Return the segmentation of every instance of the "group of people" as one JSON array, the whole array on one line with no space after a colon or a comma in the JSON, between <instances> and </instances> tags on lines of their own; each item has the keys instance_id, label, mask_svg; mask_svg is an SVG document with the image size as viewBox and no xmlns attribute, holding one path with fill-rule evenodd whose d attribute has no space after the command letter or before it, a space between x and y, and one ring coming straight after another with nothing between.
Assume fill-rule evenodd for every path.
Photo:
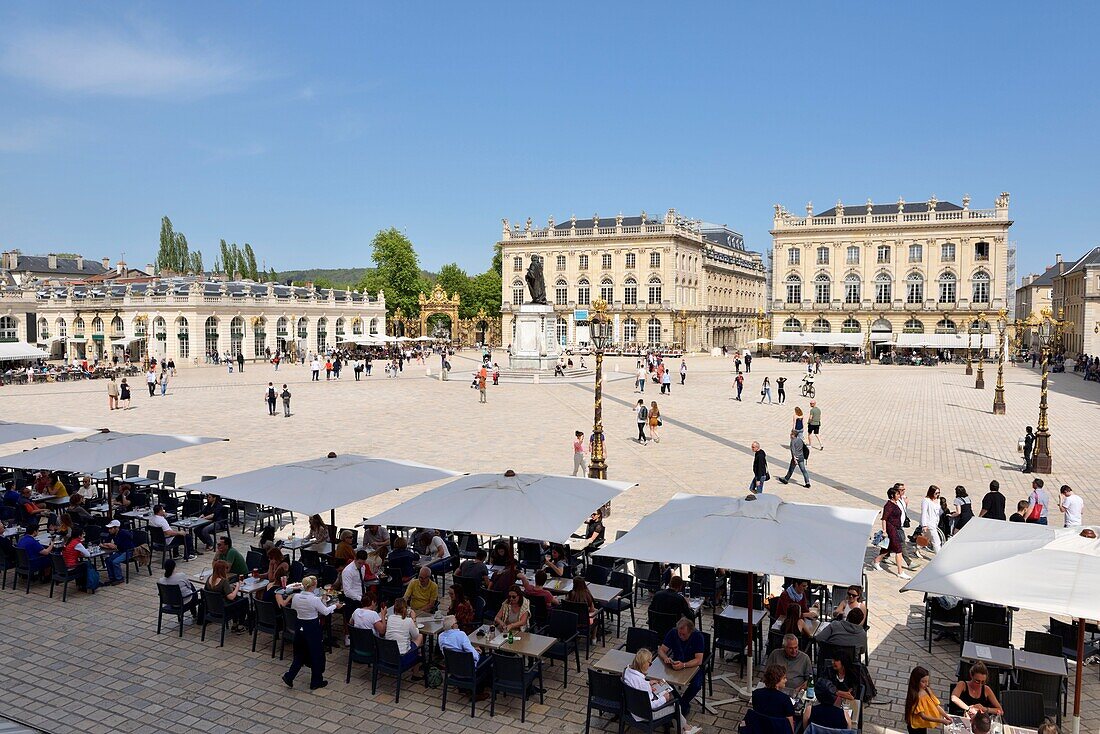
<instances>
[{"instance_id":1,"label":"group of people","mask_svg":"<svg viewBox=\"0 0 1100 734\"><path fill-rule=\"evenodd\" d=\"M673 367L665 364L665 358L654 352L649 352L643 360L638 360L635 369L635 393L644 393L647 380L651 380L659 385L661 394L671 394L673 381ZM685 385L688 369L685 359L681 359L678 370L680 386Z\"/></svg>"}]
</instances>

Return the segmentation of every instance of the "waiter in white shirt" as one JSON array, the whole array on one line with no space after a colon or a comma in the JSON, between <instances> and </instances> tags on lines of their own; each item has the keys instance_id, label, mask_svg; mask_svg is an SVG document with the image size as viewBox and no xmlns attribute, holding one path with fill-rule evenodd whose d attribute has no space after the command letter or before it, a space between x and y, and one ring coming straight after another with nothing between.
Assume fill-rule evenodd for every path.
<instances>
[{"instance_id":1,"label":"waiter in white shirt","mask_svg":"<svg viewBox=\"0 0 1100 734\"><path fill-rule=\"evenodd\" d=\"M328 686L328 681L324 679L324 675L326 660L319 616L329 616L335 609L342 608L342 604L328 606L314 593L318 580L313 576L307 576L302 581L302 591L292 596L289 602L276 595L279 605L285 607L288 603L296 613L298 621L294 636L294 657L290 668L282 678L285 684L292 689L294 680L302 665L308 661L311 668L310 691Z\"/></svg>"}]
</instances>

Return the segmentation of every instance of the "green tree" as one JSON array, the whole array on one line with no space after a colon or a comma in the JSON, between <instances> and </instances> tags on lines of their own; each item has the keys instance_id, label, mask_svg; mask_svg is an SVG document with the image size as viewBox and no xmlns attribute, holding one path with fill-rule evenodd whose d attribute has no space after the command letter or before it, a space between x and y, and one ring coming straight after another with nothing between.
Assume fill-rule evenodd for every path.
<instances>
[{"instance_id":1,"label":"green tree","mask_svg":"<svg viewBox=\"0 0 1100 734\"><path fill-rule=\"evenodd\" d=\"M172 252L172 259L171 270L180 273L187 273L190 265L189 249L186 237L182 232L175 232L175 245Z\"/></svg>"},{"instance_id":2,"label":"green tree","mask_svg":"<svg viewBox=\"0 0 1100 734\"><path fill-rule=\"evenodd\" d=\"M162 219L162 225L160 235L160 244L155 264L155 268L157 272L170 269L173 258L173 251L176 241L172 221L165 215Z\"/></svg>"},{"instance_id":3,"label":"green tree","mask_svg":"<svg viewBox=\"0 0 1100 734\"><path fill-rule=\"evenodd\" d=\"M383 289L388 312L392 315L399 306L407 316L418 313L418 294L430 286L421 273L417 256L409 239L395 228L377 232L372 242L372 258L376 267L357 286L372 293Z\"/></svg>"},{"instance_id":4,"label":"green tree","mask_svg":"<svg viewBox=\"0 0 1100 734\"><path fill-rule=\"evenodd\" d=\"M201 251L196 250L190 254L190 261L188 269L189 272L195 274L200 274L204 273L202 255Z\"/></svg>"},{"instance_id":5,"label":"green tree","mask_svg":"<svg viewBox=\"0 0 1100 734\"><path fill-rule=\"evenodd\" d=\"M272 266L268 274L268 282L278 283L278 278L278 274Z\"/></svg>"},{"instance_id":6,"label":"green tree","mask_svg":"<svg viewBox=\"0 0 1100 734\"><path fill-rule=\"evenodd\" d=\"M476 307L472 307L473 284L468 274L454 262L441 267L438 273L436 281L449 297L458 292L460 299L459 318L468 318L476 313Z\"/></svg>"},{"instance_id":7,"label":"green tree","mask_svg":"<svg viewBox=\"0 0 1100 734\"><path fill-rule=\"evenodd\" d=\"M228 245L224 239L220 239L219 250L220 256L215 267L215 272L231 274L232 270L233 261L231 257L231 252Z\"/></svg>"},{"instance_id":8,"label":"green tree","mask_svg":"<svg viewBox=\"0 0 1100 734\"><path fill-rule=\"evenodd\" d=\"M244 274L246 278L258 280L257 263L254 252L249 243L244 244L245 270Z\"/></svg>"}]
</instances>

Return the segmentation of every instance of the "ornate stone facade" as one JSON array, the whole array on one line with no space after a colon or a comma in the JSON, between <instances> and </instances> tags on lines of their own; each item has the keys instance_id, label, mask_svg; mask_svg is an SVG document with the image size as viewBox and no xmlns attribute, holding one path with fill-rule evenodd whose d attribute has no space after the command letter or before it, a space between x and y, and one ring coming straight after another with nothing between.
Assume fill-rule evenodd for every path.
<instances>
[{"instance_id":1,"label":"ornate stone facade","mask_svg":"<svg viewBox=\"0 0 1100 734\"><path fill-rule=\"evenodd\" d=\"M1100 355L1100 247L1094 247L1070 265L1060 261L1056 266L1058 273L1052 280L1052 308L1054 316L1063 318L1065 322L1063 329L1063 343L1068 357L1075 357L1082 353L1094 356Z\"/></svg>"},{"instance_id":2,"label":"ornate stone facade","mask_svg":"<svg viewBox=\"0 0 1100 734\"><path fill-rule=\"evenodd\" d=\"M813 333L818 345L850 343L852 333L870 334L872 343L891 343L899 333L963 333L980 312L995 313L1006 306L1009 214L1009 194L997 196L994 209L971 210L969 196L963 197L961 206L933 198L911 205L901 199L892 204L838 205L817 215L809 204L805 216L797 217L777 203L773 220L772 287L772 336L781 342L783 332Z\"/></svg>"},{"instance_id":3,"label":"ornate stone facade","mask_svg":"<svg viewBox=\"0 0 1100 734\"><path fill-rule=\"evenodd\" d=\"M755 336L755 318L764 305L765 274L760 254L745 250L741 236L728 228L686 219L670 208L660 220L647 214L578 220L574 217L557 225L552 217L546 227L535 228L529 218L522 229L504 219L500 244L503 254L501 330L505 345L514 339L515 313L527 297L524 275L533 254L543 257L548 302L556 313L555 339L565 347L580 347L589 344L587 312L598 297L608 302L607 315L613 326L613 343L622 347L653 345L697 350L723 346L743 346Z\"/></svg>"}]
</instances>

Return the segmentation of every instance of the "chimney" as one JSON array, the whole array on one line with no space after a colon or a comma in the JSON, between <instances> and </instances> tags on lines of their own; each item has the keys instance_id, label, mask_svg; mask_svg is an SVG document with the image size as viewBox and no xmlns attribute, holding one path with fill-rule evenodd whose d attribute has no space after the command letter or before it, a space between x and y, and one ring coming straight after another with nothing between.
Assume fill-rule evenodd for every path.
<instances>
[{"instance_id":1,"label":"chimney","mask_svg":"<svg viewBox=\"0 0 1100 734\"><path fill-rule=\"evenodd\" d=\"M77 270L84 270L84 259L82 255L77 255L75 259L76 263Z\"/></svg>"},{"instance_id":2,"label":"chimney","mask_svg":"<svg viewBox=\"0 0 1100 734\"><path fill-rule=\"evenodd\" d=\"M100 261L104 270L109 270L110 268L110 262L109 258L105 257Z\"/></svg>"},{"instance_id":3,"label":"chimney","mask_svg":"<svg viewBox=\"0 0 1100 734\"><path fill-rule=\"evenodd\" d=\"M118 276L124 276L126 273L126 263L120 259L117 264L116 271ZM104 264L107 268L108 259L104 257Z\"/></svg>"},{"instance_id":4,"label":"chimney","mask_svg":"<svg viewBox=\"0 0 1100 734\"><path fill-rule=\"evenodd\" d=\"M1056 263L1062 263L1063 261L1062 254L1060 253L1056 253Z\"/></svg>"},{"instance_id":5,"label":"chimney","mask_svg":"<svg viewBox=\"0 0 1100 734\"><path fill-rule=\"evenodd\" d=\"M153 264L147 264L145 270L146 274L149 275L154 275L156 271Z\"/></svg>"},{"instance_id":6,"label":"chimney","mask_svg":"<svg viewBox=\"0 0 1100 734\"><path fill-rule=\"evenodd\" d=\"M54 254L48 254L48 268L52 270L57 270L57 256Z\"/></svg>"}]
</instances>

